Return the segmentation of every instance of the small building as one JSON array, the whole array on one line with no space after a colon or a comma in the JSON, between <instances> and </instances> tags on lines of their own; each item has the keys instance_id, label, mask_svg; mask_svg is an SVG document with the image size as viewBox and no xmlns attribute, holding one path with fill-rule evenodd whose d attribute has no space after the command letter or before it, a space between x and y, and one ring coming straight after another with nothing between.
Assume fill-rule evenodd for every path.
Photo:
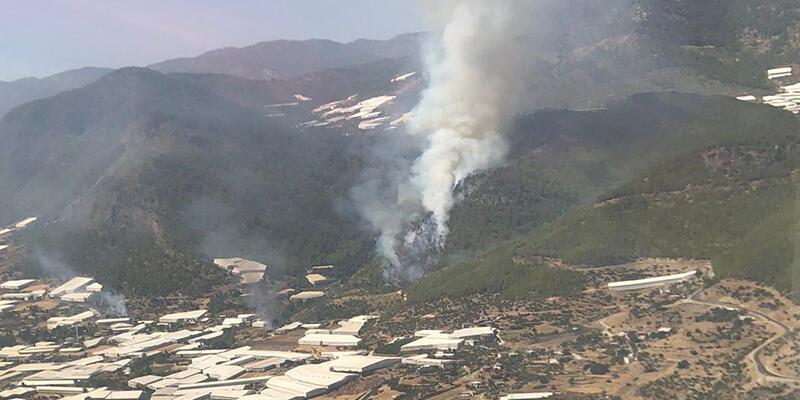
<instances>
[{"instance_id":1,"label":"small building","mask_svg":"<svg viewBox=\"0 0 800 400\"><path fill-rule=\"evenodd\" d=\"M350 356L363 356L368 355L368 351L365 349L361 349L359 350L332 351L324 351L320 353L321 357L331 360L336 359L343 357Z\"/></svg>"},{"instance_id":2,"label":"small building","mask_svg":"<svg viewBox=\"0 0 800 400\"><path fill-rule=\"evenodd\" d=\"M11 388L0 391L0 398L6 399L25 398L30 398L37 391L33 388L25 387L18 387L14 388Z\"/></svg>"},{"instance_id":3,"label":"small building","mask_svg":"<svg viewBox=\"0 0 800 400\"><path fill-rule=\"evenodd\" d=\"M448 367L457 365L459 361L451 359L444 359L432 358L425 354L424 354L414 356L402 358L401 363L404 365L409 365L426 368L434 367L443 369Z\"/></svg>"},{"instance_id":4,"label":"small building","mask_svg":"<svg viewBox=\"0 0 800 400\"><path fill-rule=\"evenodd\" d=\"M214 259L214 263L221 268L241 278L243 284L251 284L259 282L264 278L267 267L267 265L254 261L245 259L238 257L233 258L220 258Z\"/></svg>"},{"instance_id":5,"label":"small building","mask_svg":"<svg viewBox=\"0 0 800 400\"><path fill-rule=\"evenodd\" d=\"M145 388L149 385L163 379L161 376L151 375L145 375L139 377L128 380L128 386L132 388Z\"/></svg>"},{"instance_id":6,"label":"small building","mask_svg":"<svg viewBox=\"0 0 800 400\"><path fill-rule=\"evenodd\" d=\"M367 316L363 315L350 318L350 319L338 322L339 327L332 330L331 333L336 334L345 334L358 335L368 321L378 317L371 316Z\"/></svg>"},{"instance_id":7,"label":"small building","mask_svg":"<svg viewBox=\"0 0 800 400\"><path fill-rule=\"evenodd\" d=\"M109 395L104 399L109 400L141 400L144 396L144 392L140 390L125 390L123 391L111 391Z\"/></svg>"},{"instance_id":8,"label":"small building","mask_svg":"<svg viewBox=\"0 0 800 400\"><path fill-rule=\"evenodd\" d=\"M659 339L668 337L668 336L672 335L673 331L673 328L669 327L660 327L654 332L649 335L653 338Z\"/></svg>"},{"instance_id":9,"label":"small building","mask_svg":"<svg viewBox=\"0 0 800 400\"><path fill-rule=\"evenodd\" d=\"M315 286L324 284L328 282L328 279L324 276L320 274L316 273L311 273L313 274L309 274L305 277L307 281L311 284Z\"/></svg>"},{"instance_id":10,"label":"small building","mask_svg":"<svg viewBox=\"0 0 800 400\"><path fill-rule=\"evenodd\" d=\"M246 372L261 372L273 369L281 366L287 362L287 360L283 358L277 357L272 357L264 359L256 359L256 360L242 365Z\"/></svg>"},{"instance_id":11,"label":"small building","mask_svg":"<svg viewBox=\"0 0 800 400\"><path fill-rule=\"evenodd\" d=\"M247 272L241 274L240 277L243 284L254 284L262 281L264 277L264 272Z\"/></svg>"},{"instance_id":12,"label":"small building","mask_svg":"<svg viewBox=\"0 0 800 400\"><path fill-rule=\"evenodd\" d=\"M17 229L23 229L27 227L29 225L34 222L39 218L36 217L30 217L18 222L13 226Z\"/></svg>"},{"instance_id":13,"label":"small building","mask_svg":"<svg viewBox=\"0 0 800 400\"><path fill-rule=\"evenodd\" d=\"M276 297L281 298L288 298L292 295L296 293L296 290L291 288L287 288L280 291L276 293Z\"/></svg>"},{"instance_id":14,"label":"small building","mask_svg":"<svg viewBox=\"0 0 800 400\"><path fill-rule=\"evenodd\" d=\"M113 332L116 333L127 332L134 328L134 326L128 323L124 322L120 322L116 323L110 324L108 328Z\"/></svg>"},{"instance_id":15,"label":"small building","mask_svg":"<svg viewBox=\"0 0 800 400\"><path fill-rule=\"evenodd\" d=\"M769 80L781 78L791 76L793 71L792 67L781 67L779 68L767 69L767 76Z\"/></svg>"},{"instance_id":16,"label":"small building","mask_svg":"<svg viewBox=\"0 0 800 400\"><path fill-rule=\"evenodd\" d=\"M94 293L98 293L102 291L103 287L103 285L98 282L94 282L86 286L85 290L88 292Z\"/></svg>"},{"instance_id":17,"label":"small building","mask_svg":"<svg viewBox=\"0 0 800 400\"><path fill-rule=\"evenodd\" d=\"M322 297L325 295L323 291L304 291L293 295L289 297L290 300L295 301L303 301L317 298Z\"/></svg>"},{"instance_id":18,"label":"small building","mask_svg":"<svg viewBox=\"0 0 800 400\"><path fill-rule=\"evenodd\" d=\"M421 330L415 331L414 336L415 337L424 337L434 335L438 335L445 334L444 331L440 330L429 330L425 329L427 330Z\"/></svg>"},{"instance_id":19,"label":"small building","mask_svg":"<svg viewBox=\"0 0 800 400\"><path fill-rule=\"evenodd\" d=\"M71 279L65 283L50 291L50 297L59 298L66 294L74 293L83 291L86 287L94 282L94 278L82 277L76 277Z\"/></svg>"},{"instance_id":20,"label":"small building","mask_svg":"<svg viewBox=\"0 0 800 400\"><path fill-rule=\"evenodd\" d=\"M614 282L608 283L608 289L615 291L636 290L663 286L685 281L690 279L696 275L698 271L689 271L689 272L657 277L653 277L641 279Z\"/></svg>"},{"instance_id":21,"label":"small building","mask_svg":"<svg viewBox=\"0 0 800 400\"><path fill-rule=\"evenodd\" d=\"M528 393L522 393L510 394L500 397L500 400L530 400L550 398L550 397L554 396L554 392L532 392Z\"/></svg>"},{"instance_id":22,"label":"small building","mask_svg":"<svg viewBox=\"0 0 800 400\"><path fill-rule=\"evenodd\" d=\"M400 363L401 359L394 357L383 357L363 355L352 355L339 357L326 363L330 366L331 371L352 373L367 374L380 369L392 366Z\"/></svg>"},{"instance_id":23,"label":"small building","mask_svg":"<svg viewBox=\"0 0 800 400\"><path fill-rule=\"evenodd\" d=\"M27 287L34 283L36 281L33 279L19 279L17 280L10 280L0 284L0 289L5 290L14 291L18 291Z\"/></svg>"},{"instance_id":24,"label":"small building","mask_svg":"<svg viewBox=\"0 0 800 400\"><path fill-rule=\"evenodd\" d=\"M160 323L172 324L191 323L196 323L201 317L207 313L207 310L198 310L190 311L174 313L167 314L159 318Z\"/></svg>"},{"instance_id":25,"label":"small building","mask_svg":"<svg viewBox=\"0 0 800 400\"><path fill-rule=\"evenodd\" d=\"M211 378L219 381L232 379L237 377L245 373L245 369L239 366L235 365L216 365L203 370L202 372L206 375Z\"/></svg>"},{"instance_id":26,"label":"small building","mask_svg":"<svg viewBox=\"0 0 800 400\"><path fill-rule=\"evenodd\" d=\"M224 318L221 324L222 328L233 327L237 327L242 325L245 324L245 320L242 319L237 317L226 317L228 318Z\"/></svg>"},{"instance_id":27,"label":"small building","mask_svg":"<svg viewBox=\"0 0 800 400\"><path fill-rule=\"evenodd\" d=\"M423 337L401 346L401 352L428 351L436 350L447 351L453 351L457 350L462 346L464 339L454 337L448 334L436 334Z\"/></svg>"},{"instance_id":28,"label":"small building","mask_svg":"<svg viewBox=\"0 0 800 400\"><path fill-rule=\"evenodd\" d=\"M16 307L17 301L15 300L0 300L0 313L14 310Z\"/></svg>"},{"instance_id":29,"label":"small building","mask_svg":"<svg viewBox=\"0 0 800 400\"><path fill-rule=\"evenodd\" d=\"M403 81L417 74L416 73L415 71L411 71L413 72L406 73L396 76L389 81L392 83L394 83Z\"/></svg>"},{"instance_id":30,"label":"small building","mask_svg":"<svg viewBox=\"0 0 800 400\"><path fill-rule=\"evenodd\" d=\"M492 327L486 326L481 327L475 327L459 329L454 331L451 335L452 337L468 340L481 340L495 337L497 333L496 329Z\"/></svg>"},{"instance_id":31,"label":"small building","mask_svg":"<svg viewBox=\"0 0 800 400\"><path fill-rule=\"evenodd\" d=\"M291 331L302 327L303 324L300 322L293 322L276 329L275 330L276 333L283 333Z\"/></svg>"},{"instance_id":32,"label":"small building","mask_svg":"<svg viewBox=\"0 0 800 400\"><path fill-rule=\"evenodd\" d=\"M45 295L45 290L35 290L28 292L6 293L1 295L0 298L10 300L21 300L28 301L41 299Z\"/></svg>"},{"instance_id":33,"label":"small building","mask_svg":"<svg viewBox=\"0 0 800 400\"><path fill-rule=\"evenodd\" d=\"M306 364L295 367L287 371L284 375L296 381L303 383L327 388L328 391L333 390L356 378L357 374L344 373L331 371L330 361L317 364Z\"/></svg>"},{"instance_id":34,"label":"small building","mask_svg":"<svg viewBox=\"0 0 800 400\"><path fill-rule=\"evenodd\" d=\"M68 293L61 296L60 299L63 301L80 303L84 303L88 301L91 297L95 295L95 293L85 292L79 292L75 293Z\"/></svg>"},{"instance_id":35,"label":"small building","mask_svg":"<svg viewBox=\"0 0 800 400\"><path fill-rule=\"evenodd\" d=\"M74 382L72 385L60 385L55 382L49 382L53 384L37 386L36 387L37 394L42 395L72 395L86 392L85 391L85 388L81 387L74 386Z\"/></svg>"},{"instance_id":36,"label":"small building","mask_svg":"<svg viewBox=\"0 0 800 400\"><path fill-rule=\"evenodd\" d=\"M364 323L359 322L341 321L338 328L333 329L330 333L335 334L358 335L362 329L364 325Z\"/></svg>"},{"instance_id":37,"label":"small building","mask_svg":"<svg viewBox=\"0 0 800 400\"><path fill-rule=\"evenodd\" d=\"M261 392L262 398L271 399L275 398L280 399L293 399L298 398L303 399L310 398L322 395L329 391L326 387L299 381L287 376L277 376L268 380L266 384L267 388Z\"/></svg>"},{"instance_id":38,"label":"small building","mask_svg":"<svg viewBox=\"0 0 800 400\"><path fill-rule=\"evenodd\" d=\"M66 317L52 317L47 320L47 329L51 330L55 329L59 327L69 327L81 324L86 322L98 316L92 311L86 311L81 313Z\"/></svg>"},{"instance_id":39,"label":"small building","mask_svg":"<svg viewBox=\"0 0 800 400\"><path fill-rule=\"evenodd\" d=\"M94 323L97 325L111 325L121 323L129 323L131 322L130 318L126 317L121 317L119 318L111 318L99 319Z\"/></svg>"},{"instance_id":40,"label":"small building","mask_svg":"<svg viewBox=\"0 0 800 400\"><path fill-rule=\"evenodd\" d=\"M353 335L333 334L327 334L311 333L313 334L308 334L298 340L298 345L319 346L350 347L356 347L361 343L361 339Z\"/></svg>"}]
</instances>

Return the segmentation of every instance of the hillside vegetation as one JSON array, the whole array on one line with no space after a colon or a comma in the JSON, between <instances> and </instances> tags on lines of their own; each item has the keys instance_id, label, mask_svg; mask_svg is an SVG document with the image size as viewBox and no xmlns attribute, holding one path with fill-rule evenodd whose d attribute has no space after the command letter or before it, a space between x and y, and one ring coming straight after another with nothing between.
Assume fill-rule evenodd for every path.
<instances>
[{"instance_id":1,"label":"hillside vegetation","mask_svg":"<svg viewBox=\"0 0 800 400\"><path fill-rule=\"evenodd\" d=\"M462 189L465 198L453 211L448 247L454 251L481 249L523 233L534 231L574 206L587 205L612 195L619 196L634 182L652 183L660 178L638 179L647 171L669 164L676 158L713 145L716 141L728 141L754 137L750 132L771 131L788 133L797 122L790 114L777 111L769 107L742 103L728 98L699 96L675 93L637 94L604 110L584 112L568 111L541 111L519 120L511 134L512 151L508 165L487 172L469 180ZM665 171L663 179L682 179L670 171ZM698 172L686 171L683 178L694 179ZM691 168L689 163L676 163L683 168ZM685 187L687 182L676 183L678 189ZM774 140L767 136L765 144Z\"/></svg>"},{"instance_id":2,"label":"hillside vegetation","mask_svg":"<svg viewBox=\"0 0 800 400\"><path fill-rule=\"evenodd\" d=\"M7 220L34 213L46 221L56 219L33 245L32 254L44 253L61 259L75 271L96 274L113 287L162 293L199 286L216 279L209 262L212 257L248 256L270 263L277 274L286 269L304 269L308 264L326 261L339 264L345 274L357 266L369 249L369 242L353 223L344 221L334 203L346 194L358 163L349 161L341 136L314 139L295 134L243 107L199 87L143 68L116 71L94 84L15 109L4 118L0 136L7 145L2 148L1 169L5 205L3 219Z\"/></svg>"},{"instance_id":3,"label":"hillside vegetation","mask_svg":"<svg viewBox=\"0 0 800 400\"><path fill-rule=\"evenodd\" d=\"M680 143L696 143L698 148L652 167L638 178L621 185L605 197L604 201L572 211L553 223L526 238L522 247L526 253L556 255L568 262L597 265L623 261L645 256L712 258L721 276L739 276L763 281L786 290L796 289L796 267L794 259L795 235L798 218L796 207L797 170L800 165L800 138L797 120L778 112L771 117L748 114L721 118L717 129L692 127L681 136Z\"/></svg>"},{"instance_id":4,"label":"hillside vegetation","mask_svg":"<svg viewBox=\"0 0 800 400\"><path fill-rule=\"evenodd\" d=\"M668 129L643 132L639 140L617 140L625 135L619 118L610 118L615 127L610 129L595 115L596 147L577 150L583 157L549 154L565 160L558 170L541 164L540 174L559 174L558 182L586 182L579 159L615 165L609 171L617 171L615 188L604 192L587 190L591 185L577 184L573 188L584 188L587 197L595 196L596 200L570 209L551 222L527 225L536 227L523 235L510 234L508 240L475 261L457 262L418 286L424 297L460 292L452 286L464 286L461 293L495 289L499 285L490 278L484 286L481 279L462 281L457 278L463 271L466 276L491 276L495 270L501 277L511 257L499 262L496 254L514 254L526 259L535 256L558 257L571 264L604 265L628 261L641 257L688 257L713 259L716 271L723 276L736 276L759 280L786 290L797 289L797 266L794 260L798 216L796 206L797 169L800 165L800 123L790 114L761 106L738 103L728 99L663 94L652 96L669 111L659 115L673 115L658 123ZM606 146L599 145L603 131L619 137ZM598 113L614 115L627 107L620 105ZM538 291L539 281L523 281L529 283L532 294ZM479 232L489 231L486 226L475 225L469 229ZM524 283L515 282L513 287L518 288Z\"/></svg>"},{"instance_id":5,"label":"hillside vegetation","mask_svg":"<svg viewBox=\"0 0 800 400\"><path fill-rule=\"evenodd\" d=\"M429 301L443 296L454 297L461 297L476 294L489 294L498 293L509 298L532 298L539 299L559 295L567 295L583 288L583 278L580 273L554 267L542 260L534 263L522 263L515 259L515 251L509 247L501 246L472 260L460 263L433 273L409 289L409 299L413 301Z\"/></svg>"}]
</instances>

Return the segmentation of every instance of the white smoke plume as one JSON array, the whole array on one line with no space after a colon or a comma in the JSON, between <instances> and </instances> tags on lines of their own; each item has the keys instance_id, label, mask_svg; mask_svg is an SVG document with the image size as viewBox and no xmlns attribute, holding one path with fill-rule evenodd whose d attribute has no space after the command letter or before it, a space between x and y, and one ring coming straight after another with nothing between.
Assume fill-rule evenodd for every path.
<instances>
[{"instance_id":1,"label":"white smoke plume","mask_svg":"<svg viewBox=\"0 0 800 400\"><path fill-rule=\"evenodd\" d=\"M524 52L520 45L530 2L507 0L492 1L465 0L450 2L430 2L433 20L446 21L441 30L441 36L427 46L425 57L426 72L429 83L413 113L407 132L410 141L418 147L414 158L382 153L375 162L384 167L384 171L369 179L353 192L364 218L379 232L378 249L388 263L387 277L393 280L413 280L421 275L419 255L444 244L448 233L448 217L455 203L454 188L467 177L502 163L507 147L502 133L505 126L520 109L524 82Z\"/></svg>"}]
</instances>

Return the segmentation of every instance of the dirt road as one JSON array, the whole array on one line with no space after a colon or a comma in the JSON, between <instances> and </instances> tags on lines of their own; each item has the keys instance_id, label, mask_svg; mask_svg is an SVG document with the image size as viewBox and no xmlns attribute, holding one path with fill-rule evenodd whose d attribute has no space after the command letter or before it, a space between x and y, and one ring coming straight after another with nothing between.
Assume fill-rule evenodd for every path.
<instances>
[{"instance_id":1,"label":"dirt road","mask_svg":"<svg viewBox=\"0 0 800 400\"><path fill-rule=\"evenodd\" d=\"M735 304L723 302L715 302L698 300L701 294L703 289L699 289L693 293L687 298L676 302L675 305L686 304L695 304L710 307L733 307L742 311L747 314L754 316L780 328L782 332L765 341L750 352L747 356L748 361L752 363L759 381L763 381L787 383L800 383L800 378L782 375L771 370L762 360L762 355L765 348L776 341L786 337L792 333L793 329L787 325L764 314L754 310L743 307L739 304Z\"/></svg>"}]
</instances>

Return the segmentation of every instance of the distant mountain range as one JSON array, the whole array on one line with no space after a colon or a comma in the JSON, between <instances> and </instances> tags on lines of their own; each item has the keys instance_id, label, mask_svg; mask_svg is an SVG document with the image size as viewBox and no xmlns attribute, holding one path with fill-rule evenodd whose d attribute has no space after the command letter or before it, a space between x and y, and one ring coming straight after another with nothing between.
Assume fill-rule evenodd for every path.
<instances>
[{"instance_id":1,"label":"distant mountain range","mask_svg":"<svg viewBox=\"0 0 800 400\"><path fill-rule=\"evenodd\" d=\"M295 41L283 40L264 42L241 48L224 48L210 51L196 57L167 60L150 66L154 70L166 73L218 74L253 80L293 79L315 72L391 59L403 59L417 56L424 33L401 35L386 41L361 39L348 43L340 43L329 40L313 40ZM92 83L113 69L86 67L60 73L43 78L25 78L9 82L0 81L0 116L19 105Z\"/></svg>"},{"instance_id":2,"label":"distant mountain range","mask_svg":"<svg viewBox=\"0 0 800 400\"><path fill-rule=\"evenodd\" d=\"M329 40L314 40L296 41L282 40L258 43L254 45L240 48L224 48L210 51L196 57L167 60L148 67L164 73L181 72L185 73L222 74L245 79L261 80L290 79L311 73L328 69L368 63L390 58L395 59L408 57L417 55L424 34L406 34L384 41L363 39L348 43L340 43Z\"/></svg>"},{"instance_id":3,"label":"distant mountain range","mask_svg":"<svg viewBox=\"0 0 800 400\"><path fill-rule=\"evenodd\" d=\"M111 71L112 69L87 67L79 69L67 71L41 79L33 78L26 78L8 82L0 81L0 117L8 111L17 106L33 100L49 97L58 93L68 90L81 87L95 81L104 75Z\"/></svg>"}]
</instances>

